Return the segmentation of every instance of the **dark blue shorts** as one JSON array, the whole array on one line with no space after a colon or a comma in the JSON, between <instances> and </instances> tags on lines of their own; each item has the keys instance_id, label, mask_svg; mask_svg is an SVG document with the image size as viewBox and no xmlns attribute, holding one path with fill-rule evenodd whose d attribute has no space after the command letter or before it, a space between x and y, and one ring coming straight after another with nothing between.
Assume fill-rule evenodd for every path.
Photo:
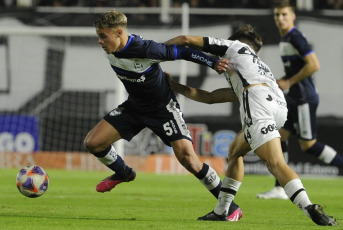
<instances>
[{"instance_id":1,"label":"dark blue shorts","mask_svg":"<svg viewBox=\"0 0 343 230\"><path fill-rule=\"evenodd\" d=\"M104 119L112 125L119 133L123 139L129 141L143 129L147 127L153 131L157 136L159 136L164 143L169 146L171 142L182 139L188 139L192 141L191 135L183 118L183 115L180 109L178 102L175 100L171 99L170 103L169 103L163 108L156 112L148 114L141 114L133 112L120 106L110 112L104 116Z\"/></svg>"},{"instance_id":2,"label":"dark blue shorts","mask_svg":"<svg viewBox=\"0 0 343 230\"><path fill-rule=\"evenodd\" d=\"M284 126L284 128L288 130L293 134L297 135L299 139L308 140L312 140L317 138L317 131L316 114L318 103L316 102L311 102L300 104L292 103L292 101L287 100L287 105L288 111L287 120Z\"/></svg>"}]
</instances>

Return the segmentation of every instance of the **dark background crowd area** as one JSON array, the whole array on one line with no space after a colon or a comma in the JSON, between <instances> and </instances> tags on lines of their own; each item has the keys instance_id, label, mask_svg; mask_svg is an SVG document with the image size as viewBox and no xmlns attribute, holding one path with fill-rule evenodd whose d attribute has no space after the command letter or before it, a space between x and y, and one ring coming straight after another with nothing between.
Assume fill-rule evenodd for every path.
<instances>
[{"instance_id":1,"label":"dark background crowd area","mask_svg":"<svg viewBox=\"0 0 343 230\"><path fill-rule=\"evenodd\" d=\"M62 6L69 7L73 6L90 7L159 7L161 0L97 0L93 1L87 0L28 0L0 0L0 7L24 7L47 6L61 7ZM199 8L253 8L258 9L271 8L273 0L204 0L174 0L170 2L172 7L181 7L182 3L186 2L189 3L190 7ZM324 9L332 9L343 10L343 0L313 0L313 8L317 10Z\"/></svg>"}]
</instances>

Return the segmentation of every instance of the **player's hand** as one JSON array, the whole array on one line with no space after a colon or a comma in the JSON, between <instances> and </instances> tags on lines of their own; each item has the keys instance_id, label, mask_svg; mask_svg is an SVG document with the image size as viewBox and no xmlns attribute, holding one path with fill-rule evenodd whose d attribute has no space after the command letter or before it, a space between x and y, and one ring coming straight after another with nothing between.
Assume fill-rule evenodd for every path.
<instances>
[{"instance_id":1,"label":"player's hand","mask_svg":"<svg viewBox=\"0 0 343 230\"><path fill-rule=\"evenodd\" d=\"M287 92L291 86L289 80L287 79L282 78L282 79L277 80L277 83L282 91Z\"/></svg>"},{"instance_id":2,"label":"player's hand","mask_svg":"<svg viewBox=\"0 0 343 230\"><path fill-rule=\"evenodd\" d=\"M168 72L164 72L164 75L168 83L172 90L173 90L173 87L175 83L171 76Z\"/></svg>"},{"instance_id":3,"label":"player's hand","mask_svg":"<svg viewBox=\"0 0 343 230\"><path fill-rule=\"evenodd\" d=\"M225 72L229 67L229 61L226 59L221 59L216 63L215 68L215 69L218 74L221 74Z\"/></svg>"}]
</instances>

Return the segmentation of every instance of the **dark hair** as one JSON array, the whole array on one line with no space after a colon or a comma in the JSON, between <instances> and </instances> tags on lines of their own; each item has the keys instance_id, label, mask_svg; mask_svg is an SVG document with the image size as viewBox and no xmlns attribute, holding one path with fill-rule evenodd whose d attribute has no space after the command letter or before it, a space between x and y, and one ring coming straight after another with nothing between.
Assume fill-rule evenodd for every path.
<instances>
[{"instance_id":1,"label":"dark hair","mask_svg":"<svg viewBox=\"0 0 343 230\"><path fill-rule=\"evenodd\" d=\"M262 38L254 29L251 25L247 24L242 26L227 39L232 40L238 40L242 42L247 44L253 48L256 53L260 50L263 44Z\"/></svg>"},{"instance_id":2,"label":"dark hair","mask_svg":"<svg viewBox=\"0 0 343 230\"><path fill-rule=\"evenodd\" d=\"M295 10L295 5L294 1L290 0L274 0L273 3L273 8L279 8L290 7L294 12Z\"/></svg>"}]
</instances>

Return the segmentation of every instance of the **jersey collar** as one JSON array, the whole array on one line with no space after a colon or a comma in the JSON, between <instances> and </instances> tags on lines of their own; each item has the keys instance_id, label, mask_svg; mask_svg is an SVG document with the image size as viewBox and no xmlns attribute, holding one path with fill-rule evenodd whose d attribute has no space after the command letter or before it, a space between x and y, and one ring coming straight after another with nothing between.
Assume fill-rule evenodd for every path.
<instances>
[{"instance_id":1,"label":"jersey collar","mask_svg":"<svg viewBox=\"0 0 343 230\"><path fill-rule=\"evenodd\" d=\"M123 49L119 51L121 52L125 51L131 42L133 38L133 35L130 35L127 43Z\"/></svg>"}]
</instances>

